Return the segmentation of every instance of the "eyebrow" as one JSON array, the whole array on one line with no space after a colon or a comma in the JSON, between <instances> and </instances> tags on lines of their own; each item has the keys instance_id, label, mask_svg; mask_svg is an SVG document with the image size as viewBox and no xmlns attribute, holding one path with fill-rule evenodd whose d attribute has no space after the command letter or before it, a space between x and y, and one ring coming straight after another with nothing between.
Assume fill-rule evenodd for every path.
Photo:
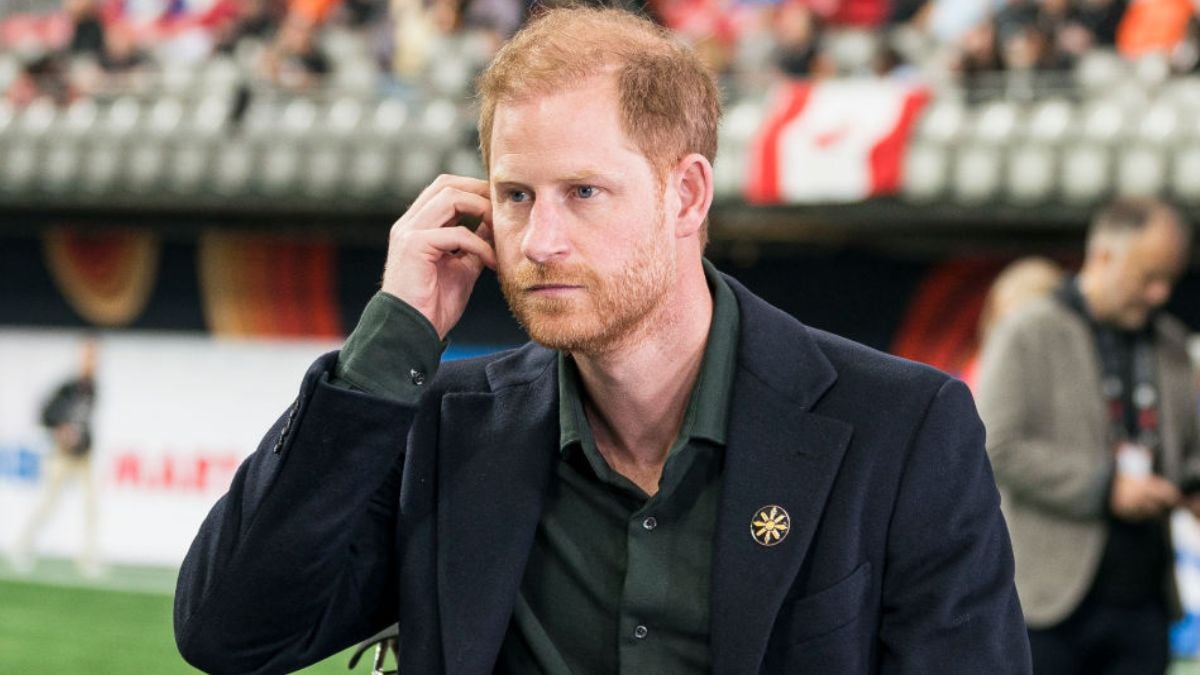
<instances>
[{"instance_id":1,"label":"eyebrow","mask_svg":"<svg viewBox=\"0 0 1200 675\"><path fill-rule=\"evenodd\" d=\"M559 182L576 183L606 179L609 174L599 169L594 169L588 168L555 178L555 180ZM496 185L526 185L525 181L509 178L502 174L493 174L491 182Z\"/></svg>"}]
</instances>

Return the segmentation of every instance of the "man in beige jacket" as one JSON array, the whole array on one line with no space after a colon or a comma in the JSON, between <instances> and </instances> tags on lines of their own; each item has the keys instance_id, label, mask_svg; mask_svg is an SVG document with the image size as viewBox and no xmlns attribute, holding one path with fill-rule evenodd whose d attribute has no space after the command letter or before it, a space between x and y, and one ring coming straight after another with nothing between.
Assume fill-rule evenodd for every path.
<instances>
[{"instance_id":1,"label":"man in beige jacket","mask_svg":"<svg viewBox=\"0 0 1200 675\"><path fill-rule=\"evenodd\" d=\"M1000 324L983 347L978 404L988 432L988 450L1003 497L1015 553L1017 586L1029 629L1035 674L1163 673L1169 662L1168 623L1178 609L1168 528L1170 511L1177 505L1195 506L1190 489L1200 461L1195 401L1184 326L1160 311L1186 266L1191 230L1171 207L1156 201L1117 201L1098 213L1089 231L1082 271L1049 297L1034 302Z\"/></svg>"}]
</instances>

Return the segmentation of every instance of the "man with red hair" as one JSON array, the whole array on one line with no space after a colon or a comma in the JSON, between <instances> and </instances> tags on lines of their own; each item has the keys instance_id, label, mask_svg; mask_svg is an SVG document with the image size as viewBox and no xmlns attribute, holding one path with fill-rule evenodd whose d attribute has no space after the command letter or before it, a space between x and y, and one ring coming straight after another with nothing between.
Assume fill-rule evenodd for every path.
<instances>
[{"instance_id":1,"label":"man with red hair","mask_svg":"<svg viewBox=\"0 0 1200 675\"><path fill-rule=\"evenodd\" d=\"M400 671L472 673L1028 672L1028 647L1013 583L1012 555L977 416L965 387L943 374L805 327L718 272L703 258L720 106L713 78L691 51L649 22L617 10L551 9L513 37L480 80L480 134L488 181L444 175L422 193L392 229L383 283L343 350L316 363L291 411L243 467L202 528L182 569L176 601L176 636L184 657L205 670L273 672L299 668L398 621ZM440 349L484 267L496 269L508 304L535 342L512 352L437 366ZM466 215L482 220L476 231L463 225Z\"/></svg>"}]
</instances>

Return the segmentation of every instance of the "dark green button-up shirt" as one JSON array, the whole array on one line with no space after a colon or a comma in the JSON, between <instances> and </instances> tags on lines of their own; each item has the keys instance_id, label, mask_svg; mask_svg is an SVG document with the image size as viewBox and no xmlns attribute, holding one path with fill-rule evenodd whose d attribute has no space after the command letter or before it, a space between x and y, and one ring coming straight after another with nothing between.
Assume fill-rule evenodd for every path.
<instances>
[{"instance_id":1,"label":"dark green button-up shirt","mask_svg":"<svg viewBox=\"0 0 1200 675\"><path fill-rule=\"evenodd\" d=\"M658 491L652 498L609 466L596 447L583 408L583 390L572 358L559 354L559 462L544 507L511 622L500 652L497 673L700 673L709 671L710 591L713 534L716 522L731 389L735 370L739 315L736 297L707 260L704 270L714 299L713 318L700 369L679 433L668 453ZM411 382L411 370L432 373L433 338L405 360L390 349L386 360L370 358L371 352L388 344L401 348L415 333L411 309L389 296L387 301L371 302L340 358L337 375L345 382L375 393L406 400L420 392ZM357 338L360 330L371 335L370 340ZM410 338L387 333L404 330Z\"/></svg>"}]
</instances>

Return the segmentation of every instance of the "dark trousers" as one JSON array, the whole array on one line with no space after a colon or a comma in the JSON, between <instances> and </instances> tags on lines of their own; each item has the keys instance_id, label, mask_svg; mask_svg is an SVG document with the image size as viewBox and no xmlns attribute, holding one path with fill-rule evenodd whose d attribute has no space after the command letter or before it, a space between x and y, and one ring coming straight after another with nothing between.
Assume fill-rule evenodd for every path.
<instances>
[{"instance_id":1,"label":"dark trousers","mask_svg":"<svg viewBox=\"0 0 1200 675\"><path fill-rule=\"evenodd\" d=\"M1134 607L1123 607L1106 605L1089 596L1070 617L1058 625L1045 629L1029 629L1034 675L1162 675L1169 666L1169 621L1166 608L1160 602Z\"/></svg>"}]
</instances>

